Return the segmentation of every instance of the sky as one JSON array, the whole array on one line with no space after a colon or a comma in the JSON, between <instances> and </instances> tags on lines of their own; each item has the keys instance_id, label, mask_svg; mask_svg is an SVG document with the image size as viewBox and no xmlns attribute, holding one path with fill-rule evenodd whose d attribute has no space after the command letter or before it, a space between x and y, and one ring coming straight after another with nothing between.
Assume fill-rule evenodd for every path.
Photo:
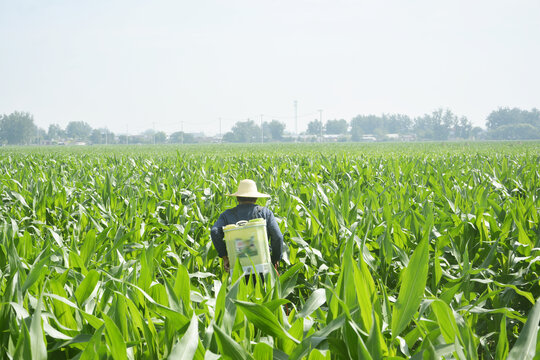
<instances>
[{"instance_id":1,"label":"sky","mask_svg":"<svg viewBox=\"0 0 540 360\"><path fill-rule=\"evenodd\" d=\"M32 113L36 124L45 129L52 123L65 127L70 121L85 121L94 128L107 128L116 133L141 133L149 128L170 133L181 130L216 135L228 131L237 121L274 119L285 123L287 132L305 131L308 123L315 119L350 119L359 114L401 113L416 117L445 107L459 116L466 116L475 126L483 126L490 112L501 107L540 108L540 0L373 1L351 0L217 0L177 1L101 0L88 1L58 0L0 0L0 114L23 111ZM295 121L295 100L297 104L297 125Z\"/></svg>"}]
</instances>

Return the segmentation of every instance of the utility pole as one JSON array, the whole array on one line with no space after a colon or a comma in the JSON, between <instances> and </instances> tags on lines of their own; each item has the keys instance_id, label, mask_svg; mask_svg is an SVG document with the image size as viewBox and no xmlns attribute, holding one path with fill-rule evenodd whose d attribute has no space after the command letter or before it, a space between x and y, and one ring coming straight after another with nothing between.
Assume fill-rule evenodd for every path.
<instances>
[{"instance_id":1,"label":"utility pole","mask_svg":"<svg viewBox=\"0 0 540 360\"><path fill-rule=\"evenodd\" d=\"M322 115L322 111L324 110L319 109L321 110L317 110L319 111L320 119L320 141L322 144L323 138L323 130Z\"/></svg>"},{"instance_id":2,"label":"utility pole","mask_svg":"<svg viewBox=\"0 0 540 360\"><path fill-rule=\"evenodd\" d=\"M294 103L295 111L295 142L299 141L298 140L298 135L299 137L298 130L298 116L297 107L298 103L295 99Z\"/></svg>"},{"instance_id":3,"label":"utility pole","mask_svg":"<svg viewBox=\"0 0 540 360\"><path fill-rule=\"evenodd\" d=\"M261 131L261 143L264 143L264 138L263 121L263 116L261 113L260 117Z\"/></svg>"}]
</instances>

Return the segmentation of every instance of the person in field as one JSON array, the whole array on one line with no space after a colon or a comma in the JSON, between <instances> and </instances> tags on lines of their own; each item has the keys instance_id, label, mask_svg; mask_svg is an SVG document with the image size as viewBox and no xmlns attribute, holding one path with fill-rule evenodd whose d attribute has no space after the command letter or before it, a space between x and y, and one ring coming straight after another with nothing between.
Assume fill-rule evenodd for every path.
<instances>
[{"instance_id":1,"label":"person in field","mask_svg":"<svg viewBox=\"0 0 540 360\"><path fill-rule=\"evenodd\" d=\"M234 224L242 220L249 220L263 217L266 221L267 234L270 241L271 262L277 268L282 256L283 241L283 237L272 211L265 207L256 205L256 201L260 198L269 198L270 195L258 192L256 183L252 180L246 179L240 181L236 192L228 195L236 197L238 202L237 206L222 213L211 229L211 239L219 255L223 260L223 264L225 271L229 271L231 266L227 253L226 245L224 241L224 236L223 227L227 225Z\"/></svg>"}]
</instances>

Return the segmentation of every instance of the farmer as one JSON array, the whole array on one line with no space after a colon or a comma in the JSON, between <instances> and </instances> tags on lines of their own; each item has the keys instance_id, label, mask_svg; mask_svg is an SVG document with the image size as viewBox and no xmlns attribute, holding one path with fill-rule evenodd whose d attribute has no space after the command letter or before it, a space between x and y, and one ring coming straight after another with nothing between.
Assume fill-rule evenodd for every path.
<instances>
[{"instance_id":1,"label":"farmer","mask_svg":"<svg viewBox=\"0 0 540 360\"><path fill-rule=\"evenodd\" d=\"M244 220L249 220L257 218L264 218L266 221L267 234L271 244L271 260L276 269L280 260L282 255L283 237L272 211L265 207L256 205L257 198L269 198L270 196L266 194L258 192L256 184L253 180L246 179L240 181L237 192L227 195L237 197L238 202L237 206L222 213L211 229L211 235L212 241L219 255L223 260L223 264L225 271L229 271L230 265L225 242L224 237L223 227L230 224L235 224L239 221Z\"/></svg>"}]
</instances>

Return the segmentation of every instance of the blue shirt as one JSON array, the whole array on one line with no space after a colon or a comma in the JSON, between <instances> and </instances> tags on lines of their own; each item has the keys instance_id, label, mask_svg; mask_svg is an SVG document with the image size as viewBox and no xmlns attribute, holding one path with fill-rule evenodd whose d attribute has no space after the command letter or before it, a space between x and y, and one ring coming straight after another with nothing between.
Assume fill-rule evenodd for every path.
<instances>
[{"instance_id":1,"label":"blue shirt","mask_svg":"<svg viewBox=\"0 0 540 360\"><path fill-rule=\"evenodd\" d=\"M257 218L263 218L266 220L267 234L270 240L271 256L271 260L274 264L281 260L283 243L283 236L279 228L273 213L268 208L252 204L240 204L222 213L211 229L211 235L212 241L220 257L227 256L227 251L224 239L223 227L230 224L235 224L239 221L244 220L249 220Z\"/></svg>"}]
</instances>

